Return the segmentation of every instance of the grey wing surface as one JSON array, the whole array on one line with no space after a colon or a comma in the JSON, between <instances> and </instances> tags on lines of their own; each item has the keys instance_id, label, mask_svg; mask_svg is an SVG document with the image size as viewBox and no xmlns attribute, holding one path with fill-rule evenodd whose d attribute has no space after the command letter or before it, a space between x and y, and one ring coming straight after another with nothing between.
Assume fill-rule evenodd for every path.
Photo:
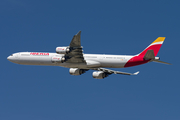
<instances>
[{"instance_id":1,"label":"grey wing surface","mask_svg":"<svg viewBox=\"0 0 180 120\"><path fill-rule=\"evenodd\" d=\"M71 42L69 46L70 52L65 54L66 59L67 57L66 62L69 63L86 63L85 59L84 61L82 46L81 45L81 31L80 31L75 35L73 36L75 37L73 37Z\"/></svg>"}]
</instances>

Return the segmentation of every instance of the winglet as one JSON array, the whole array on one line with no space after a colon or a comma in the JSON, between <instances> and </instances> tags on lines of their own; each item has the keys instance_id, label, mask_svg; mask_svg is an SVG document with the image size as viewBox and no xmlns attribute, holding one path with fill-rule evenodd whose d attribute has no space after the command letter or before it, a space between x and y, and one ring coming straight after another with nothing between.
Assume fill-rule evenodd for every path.
<instances>
[{"instance_id":1,"label":"winglet","mask_svg":"<svg viewBox=\"0 0 180 120\"><path fill-rule=\"evenodd\" d=\"M79 36L77 35L81 35L81 31L79 31L76 35Z\"/></svg>"},{"instance_id":2,"label":"winglet","mask_svg":"<svg viewBox=\"0 0 180 120\"><path fill-rule=\"evenodd\" d=\"M73 37L69 46L72 47L81 47L81 31L80 31L75 35L73 36L75 37Z\"/></svg>"},{"instance_id":3,"label":"winglet","mask_svg":"<svg viewBox=\"0 0 180 120\"><path fill-rule=\"evenodd\" d=\"M131 75L135 75L139 74L139 71L134 73Z\"/></svg>"}]
</instances>

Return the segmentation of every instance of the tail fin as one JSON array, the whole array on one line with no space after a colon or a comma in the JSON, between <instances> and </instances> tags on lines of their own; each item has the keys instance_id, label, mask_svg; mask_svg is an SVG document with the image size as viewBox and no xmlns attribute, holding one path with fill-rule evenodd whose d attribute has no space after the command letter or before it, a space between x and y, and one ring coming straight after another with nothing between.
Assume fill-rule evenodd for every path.
<instances>
[{"instance_id":1,"label":"tail fin","mask_svg":"<svg viewBox=\"0 0 180 120\"><path fill-rule=\"evenodd\" d=\"M161 48L161 46L163 43L165 39L165 37L158 37L155 41L150 44L147 48L140 53L134 56L126 63L124 67L129 67L138 65L143 64L149 62L153 62L151 61L160 63L169 64L170 66L170 63L165 62L158 60L161 58L157 57L156 57L160 48Z\"/></svg>"},{"instance_id":2,"label":"tail fin","mask_svg":"<svg viewBox=\"0 0 180 120\"><path fill-rule=\"evenodd\" d=\"M153 50L154 52L154 56L156 56L157 55L159 50L161 47L161 46L163 43L165 39L165 37L158 37L155 41L151 43L148 47L139 54L137 55L140 56L146 56L144 55L148 52L146 51Z\"/></svg>"}]
</instances>

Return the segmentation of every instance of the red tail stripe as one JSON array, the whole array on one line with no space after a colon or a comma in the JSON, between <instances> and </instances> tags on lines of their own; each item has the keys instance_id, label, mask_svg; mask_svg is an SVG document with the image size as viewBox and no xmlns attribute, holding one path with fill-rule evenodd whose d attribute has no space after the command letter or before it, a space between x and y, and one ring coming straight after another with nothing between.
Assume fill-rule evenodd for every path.
<instances>
[{"instance_id":1,"label":"red tail stripe","mask_svg":"<svg viewBox=\"0 0 180 120\"><path fill-rule=\"evenodd\" d=\"M154 44L156 45L152 45L147 48L142 52L138 55L140 56L144 56L146 54L147 50L154 50L154 55L156 56L157 55L160 48L162 44Z\"/></svg>"},{"instance_id":2,"label":"red tail stripe","mask_svg":"<svg viewBox=\"0 0 180 120\"><path fill-rule=\"evenodd\" d=\"M137 56L132 57L125 65L124 67L129 67L138 65L143 64L148 62L150 60L144 60L143 58L147 51L150 50L154 50L154 55L156 56L157 55L160 48L162 44L155 44L157 45L152 45L147 48Z\"/></svg>"}]
</instances>

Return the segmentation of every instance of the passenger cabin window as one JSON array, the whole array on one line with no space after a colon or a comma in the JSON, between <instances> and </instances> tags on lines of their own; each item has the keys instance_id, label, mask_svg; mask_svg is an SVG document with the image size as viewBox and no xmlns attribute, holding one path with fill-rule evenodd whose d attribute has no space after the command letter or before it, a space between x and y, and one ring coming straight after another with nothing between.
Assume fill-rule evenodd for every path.
<instances>
[{"instance_id":1,"label":"passenger cabin window","mask_svg":"<svg viewBox=\"0 0 180 120\"><path fill-rule=\"evenodd\" d=\"M21 54L21 56L30 56L30 54Z\"/></svg>"},{"instance_id":2,"label":"passenger cabin window","mask_svg":"<svg viewBox=\"0 0 180 120\"><path fill-rule=\"evenodd\" d=\"M117 57L117 59L125 59L122 57Z\"/></svg>"},{"instance_id":3,"label":"passenger cabin window","mask_svg":"<svg viewBox=\"0 0 180 120\"><path fill-rule=\"evenodd\" d=\"M95 56L86 56L86 58L98 58Z\"/></svg>"},{"instance_id":4,"label":"passenger cabin window","mask_svg":"<svg viewBox=\"0 0 180 120\"><path fill-rule=\"evenodd\" d=\"M105 57L111 59L114 57Z\"/></svg>"}]
</instances>

